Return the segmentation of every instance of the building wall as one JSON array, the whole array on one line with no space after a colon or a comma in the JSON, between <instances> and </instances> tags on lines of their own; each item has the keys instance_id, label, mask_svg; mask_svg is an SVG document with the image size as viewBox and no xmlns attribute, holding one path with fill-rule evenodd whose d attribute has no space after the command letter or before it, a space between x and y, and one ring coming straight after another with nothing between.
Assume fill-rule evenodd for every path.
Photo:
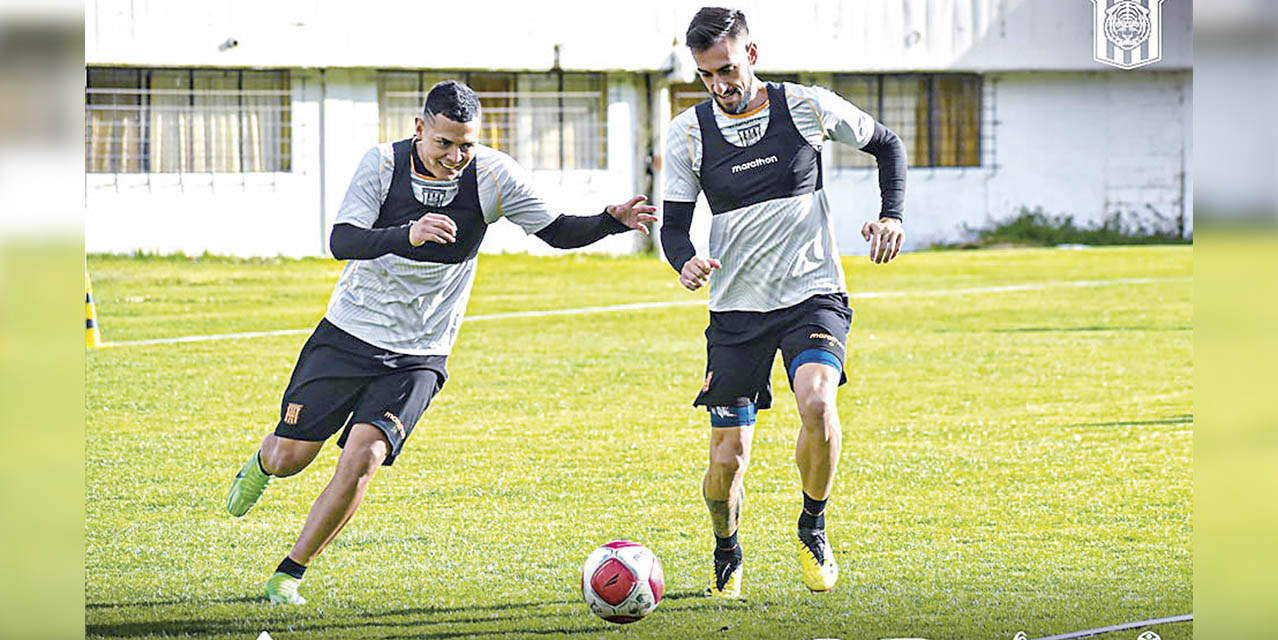
<instances>
[{"instance_id":1,"label":"building wall","mask_svg":"<svg viewBox=\"0 0 1278 640\"><path fill-rule=\"evenodd\" d=\"M704 3L673 0L610 6L605 17L592 2L557 2L555 11L527 3L479 0L475 11L503 18L484 25L484 41L519 43L509 47L475 47L473 29L432 32L432 48L424 53L412 37L386 37L398 20L422 19L419 3L391 0L352 6L335 0L286 0L265 5L241 0L217 0L197 4L139 0L93 0L86 5L86 64L107 66L288 67L293 75L293 171L279 174L196 175L96 174L86 175L86 244L89 251L211 252L247 255L320 255L350 176L362 153L378 139L376 69L445 68L546 71L558 60L562 69L610 70L607 91L608 170L604 171L536 171L534 182L555 211L589 215L640 192L660 200L660 155L669 118L667 82L674 53L687 57L678 41L690 15ZM907 193L910 248L963 239L964 229L1014 215L1023 206L1093 222L1118 211L1184 218L1192 231L1189 170L1192 83L1189 0L1164 0L1164 60L1138 71L1114 71L1091 60L1091 2L1042 0L901 0L874 3L806 0L796 3L744 0L755 39L760 42L760 72L798 71L817 79L827 72L981 71L992 112L983 135L988 144L980 168L911 168ZM858 228L878 210L877 180L873 169L835 169L827 152L826 187L836 212L841 249L846 253L864 252ZM483 251L556 252L506 222L493 225ZM590 249L620 253L644 246L643 237L633 233L609 238ZM709 216L697 215L693 240L704 246ZM597 28L599 20L628 25L625 33ZM216 45L233 36L240 44L221 51Z\"/></svg>"},{"instance_id":2,"label":"building wall","mask_svg":"<svg viewBox=\"0 0 1278 640\"><path fill-rule=\"evenodd\" d=\"M1096 223L1116 213L1137 213L1149 221L1154 213L1173 220L1184 212L1188 233L1193 229L1188 180L1191 83L1190 72L1031 72L986 74L986 97L993 100L991 149L985 150L986 166L961 168L910 168L906 188L907 249L925 248L934 243L962 241L971 235L966 230L1017 215L1022 208L1040 208L1047 214L1073 215L1079 223ZM859 233L864 222L876 218L879 205L879 188L875 169L836 169L826 149L824 185L835 216L836 236L841 253L863 255L869 249ZM708 207L701 197L694 219L692 239L700 252L706 252L710 216Z\"/></svg>"},{"instance_id":3,"label":"building wall","mask_svg":"<svg viewBox=\"0 0 1278 640\"><path fill-rule=\"evenodd\" d=\"M358 161L378 139L378 101L375 69L307 69L292 72L293 171L286 173L204 174L86 173L85 250L92 252L210 253L252 256L293 256L324 255L327 251L327 237ZM638 134L649 129L642 120L643 78L629 74L609 74L607 93L608 168L604 170L534 171L532 180L553 211L574 215L593 215L640 192L642 172L635 155L648 147ZM482 248L483 252L561 253L503 219L490 227ZM593 252L622 253L633 251L640 240L630 233L608 237L588 248Z\"/></svg>"},{"instance_id":4,"label":"building wall","mask_svg":"<svg viewBox=\"0 0 1278 640\"><path fill-rule=\"evenodd\" d=\"M908 247L915 248L966 238L964 227L978 227L1016 215L1021 208L1042 208L1045 213L1074 215L1080 222L1097 222L1117 212L1152 215L1151 210L1173 219L1185 211L1192 231L1192 213L1185 205L1189 180L1184 178L1190 153L1188 146L1190 81L1189 72L1149 73L1099 72L1094 73L1042 72L987 75L995 101L992 165L975 168L914 168L909 171L906 194ZM876 213L878 187L873 170L838 170L827 173L826 188L839 218L835 222L842 252L864 254L865 243L859 236L860 223Z\"/></svg>"},{"instance_id":5,"label":"building wall","mask_svg":"<svg viewBox=\"0 0 1278 640\"><path fill-rule=\"evenodd\" d=\"M437 19L429 6L414 0L369 0L356 4L340 0L207 0L203 2L164 0L88 0L85 5L86 59L92 63L158 66L437 68L547 70L558 60L563 70L657 70L663 67L703 0L653 0L602 5L593 0L473 0L466 17L429 30L431 45L426 51L409 30ZM1092 3L1086 0L742 0L731 4L745 11L754 37L760 44L760 68L765 71L908 71L928 69L974 70L1084 70L1102 68L1091 57ZM1188 68L1192 63L1192 0L1163 0L1164 68ZM218 49L229 38L236 38L237 47Z\"/></svg>"}]
</instances>

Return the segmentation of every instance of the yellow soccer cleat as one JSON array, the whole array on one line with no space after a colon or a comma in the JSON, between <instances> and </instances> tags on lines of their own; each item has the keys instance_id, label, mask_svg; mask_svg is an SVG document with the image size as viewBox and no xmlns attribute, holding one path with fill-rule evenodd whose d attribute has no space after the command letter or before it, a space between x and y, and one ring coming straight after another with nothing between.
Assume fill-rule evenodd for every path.
<instances>
[{"instance_id":1,"label":"yellow soccer cleat","mask_svg":"<svg viewBox=\"0 0 1278 640\"><path fill-rule=\"evenodd\" d=\"M306 604L307 600L297 593L301 581L293 576L280 572L275 572L266 583L265 592L271 604L300 605Z\"/></svg>"},{"instance_id":2,"label":"yellow soccer cleat","mask_svg":"<svg viewBox=\"0 0 1278 640\"><path fill-rule=\"evenodd\" d=\"M828 592L834 587L838 579L838 566L823 529L799 529L797 552L803 582L807 588L813 592Z\"/></svg>"},{"instance_id":3,"label":"yellow soccer cleat","mask_svg":"<svg viewBox=\"0 0 1278 640\"><path fill-rule=\"evenodd\" d=\"M740 600L743 569L743 562L739 554L722 559L716 554L714 565L714 572L703 594L707 597L730 600Z\"/></svg>"}]
</instances>

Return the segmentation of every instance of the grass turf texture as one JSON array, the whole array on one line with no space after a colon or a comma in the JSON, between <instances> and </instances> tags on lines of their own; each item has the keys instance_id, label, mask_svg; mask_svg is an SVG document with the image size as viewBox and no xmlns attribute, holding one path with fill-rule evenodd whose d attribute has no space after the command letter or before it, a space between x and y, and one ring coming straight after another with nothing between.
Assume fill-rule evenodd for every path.
<instances>
[{"instance_id":1,"label":"grass turf texture","mask_svg":"<svg viewBox=\"0 0 1278 640\"><path fill-rule=\"evenodd\" d=\"M450 360L450 378L393 467L378 474L358 515L307 573L304 608L270 608L261 597L262 584L291 545L314 499L332 474L339 449L330 444L301 475L273 482L261 502L242 520L224 513L226 484L278 417L279 399L305 335L89 351L86 376L86 623L88 637L189 637L362 638L547 637L1010 638L1021 629L1033 637L1191 611L1191 248L1139 248L915 253L885 267L857 258L844 259L852 291L930 292L945 289L1126 278L1166 278L1160 282L994 293L856 299L846 386L838 393L845 448L828 516L829 532L844 573L834 593L811 596L801 585L793 552L795 522L801 503L793 453L798 418L788 390L759 418L741 531L747 604L718 604L696 596L708 576L712 540L700 492L709 428L705 412L689 406L703 375L705 308L693 305L590 315L491 320L466 326ZM104 338L111 341L314 326L341 265L334 262L89 258ZM705 297L682 291L669 267L651 258L484 256L468 313L481 314ZM665 563L668 596L649 619L621 628L594 618L580 601L577 572L591 548L616 537L637 540L651 547ZM1192 637L1190 624L1157 627L1165 640ZM1133 631L1101 635L1102 640L1136 637ZM773 388L787 387L778 361Z\"/></svg>"}]
</instances>

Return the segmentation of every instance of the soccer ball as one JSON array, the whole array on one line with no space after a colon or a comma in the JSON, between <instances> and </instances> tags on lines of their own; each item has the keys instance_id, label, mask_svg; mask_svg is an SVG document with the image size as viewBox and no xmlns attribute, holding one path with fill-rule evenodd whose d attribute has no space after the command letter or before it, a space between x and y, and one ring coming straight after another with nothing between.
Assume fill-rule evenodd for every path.
<instances>
[{"instance_id":1,"label":"soccer ball","mask_svg":"<svg viewBox=\"0 0 1278 640\"><path fill-rule=\"evenodd\" d=\"M664 574L661 562L650 550L638 543L619 539L600 546L589 555L582 570L581 583L584 600L594 614L610 622L623 624L637 621L649 615L661 600L664 590Z\"/></svg>"}]
</instances>

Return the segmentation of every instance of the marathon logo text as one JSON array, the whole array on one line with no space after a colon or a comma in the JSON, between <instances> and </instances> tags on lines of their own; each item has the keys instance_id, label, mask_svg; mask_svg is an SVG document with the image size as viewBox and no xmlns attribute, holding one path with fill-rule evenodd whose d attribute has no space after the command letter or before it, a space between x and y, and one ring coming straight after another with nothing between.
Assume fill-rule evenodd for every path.
<instances>
[{"instance_id":1,"label":"marathon logo text","mask_svg":"<svg viewBox=\"0 0 1278 640\"><path fill-rule=\"evenodd\" d=\"M770 156L757 158L751 161L732 166L730 171L734 174L761 166L771 164L778 161L778 158L775 154Z\"/></svg>"},{"instance_id":2,"label":"marathon logo text","mask_svg":"<svg viewBox=\"0 0 1278 640\"><path fill-rule=\"evenodd\" d=\"M833 336L826 333L818 332L814 332L809 335L809 340L824 340L830 343L841 346L842 342Z\"/></svg>"}]
</instances>

